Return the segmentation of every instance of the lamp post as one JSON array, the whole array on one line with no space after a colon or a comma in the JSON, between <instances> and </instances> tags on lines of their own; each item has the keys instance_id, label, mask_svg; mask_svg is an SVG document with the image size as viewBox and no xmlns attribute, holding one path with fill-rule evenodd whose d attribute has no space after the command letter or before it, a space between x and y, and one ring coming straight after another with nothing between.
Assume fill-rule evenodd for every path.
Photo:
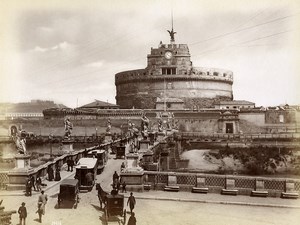
<instances>
[{"instance_id":1,"label":"lamp post","mask_svg":"<svg viewBox=\"0 0 300 225\"><path fill-rule=\"evenodd\" d=\"M52 158L52 144L53 136L50 132L49 136L50 150L50 158Z\"/></svg>"},{"instance_id":2,"label":"lamp post","mask_svg":"<svg viewBox=\"0 0 300 225\"><path fill-rule=\"evenodd\" d=\"M97 128L98 127L95 128L96 134L96 142L98 142L98 141Z\"/></svg>"}]
</instances>

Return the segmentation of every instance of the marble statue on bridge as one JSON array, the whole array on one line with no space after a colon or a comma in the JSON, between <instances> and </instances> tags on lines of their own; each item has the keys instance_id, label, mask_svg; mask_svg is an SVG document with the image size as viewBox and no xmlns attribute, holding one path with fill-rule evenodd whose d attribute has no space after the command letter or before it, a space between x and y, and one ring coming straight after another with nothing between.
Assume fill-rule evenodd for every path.
<instances>
[{"instance_id":1,"label":"marble statue on bridge","mask_svg":"<svg viewBox=\"0 0 300 225\"><path fill-rule=\"evenodd\" d=\"M66 118L64 122L65 127L65 131L64 138L69 140L70 139L73 127L73 124L71 123L69 118Z\"/></svg>"},{"instance_id":2,"label":"marble statue on bridge","mask_svg":"<svg viewBox=\"0 0 300 225\"><path fill-rule=\"evenodd\" d=\"M141 119L141 133L144 139L147 139L149 130L149 125L150 121L146 116L145 114L144 114Z\"/></svg>"},{"instance_id":3,"label":"marble statue on bridge","mask_svg":"<svg viewBox=\"0 0 300 225\"><path fill-rule=\"evenodd\" d=\"M111 129L112 125L111 124L111 120L109 119L108 118L107 123L106 133L109 134L111 133Z\"/></svg>"},{"instance_id":4,"label":"marble statue on bridge","mask_svg":"<svg viewBox=\"0 0 300 225\"><path fill-rule=\"evenodd\" d=\"M17 133L16 140L16 147L19 153L22 154L26 155L27 154L26 149L26 141L25 132L23 132L21 131Z\"/></svg>"}]
</instances>

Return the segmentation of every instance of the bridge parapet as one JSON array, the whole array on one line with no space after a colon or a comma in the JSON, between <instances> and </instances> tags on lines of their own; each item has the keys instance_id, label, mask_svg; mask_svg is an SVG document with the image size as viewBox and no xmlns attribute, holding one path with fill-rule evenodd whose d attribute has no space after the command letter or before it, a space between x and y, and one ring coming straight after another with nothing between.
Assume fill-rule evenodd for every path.
<instances>
[{"instance_id":1,"label":"bridge parapet","mask_svg":"<svg viewBox=\"0 0 300 225\"><path fill-rule=\"evenodd\" d=\"M43 180L47 174L47 169L50 167L54 167L57 165L61 166L66 162L68 158L72 157L73 160L77 159L78 160L83 157L89 151L100 147L101 148L108 150L109 146L114 143L119 143L129 139L127 138L122 138L124 139L119 139L112 142L110 142L95 146L71 152L69 154L65 154L61 156L54 158L53 161L49 161L35 168L27 174L24 174L24 176L34 176L35 179L39 175ZM11 185L10 179L10 175L9 171L3 171L5 172L0 172L0 187L1 189L14 190L7 188ZM25 183L23 184L19 184L19 186L25 188ZM15 177L16 173L14 173ZM13 184L12 187L14 187Z\"/></svg>"},{"instance_id":2,"label":"bridge parapet","mask_svg":"<svg viewBox=\"0 0 300 225\"><path fill-rule=\"evenodd\" d=\"M235 184L235 189L237 189L239 194L244 195L251 195L251 191L255 190L255 186L256 180L260 180L264 181L265 188L269 193L269 197L280 197L282 192L285 191L285 187L287 182L293 182L295 185L295 191L300 193L300 179L294 179L257 177L253 177L233 175L220 175L212 174L196 173L172 172L150 171L145 171L144 176L147 176L147 183L150 184L153 189L159 190L163 190L163 186L167 185L169 175L176 176L177 180L177 184L181 190L191 191L193 187L197 186L197 177L203 177L205 186L209 188L209 192L220 193L222 189L226 188L226 179L230 179L234 180Z\"/></svg>"}]
</instances>

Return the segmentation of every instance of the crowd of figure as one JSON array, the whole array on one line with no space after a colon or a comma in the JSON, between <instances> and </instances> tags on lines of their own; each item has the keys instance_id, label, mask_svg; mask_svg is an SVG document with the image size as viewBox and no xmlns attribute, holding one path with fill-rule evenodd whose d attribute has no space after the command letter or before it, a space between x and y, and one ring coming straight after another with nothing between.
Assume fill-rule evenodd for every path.
<instances>
[{"instance_id":1,"label":"crowd of figure","mask_svg":"<svg viewBox=\"0 0 300 225\"><path fill-rule=\"evenodd\" d=\"M36 179L34 176L30 176L27 180L25 185L26 189L25 193L27 193L24 195L28 196L32 196L32 188L35 191L41 191L41 188L43 184L42 185L42 181L39 175L38 177L37 175Z\"/></svg>"},{"instance_id":2,"label":"crowd of figure","mask_svg":"<svg viewBox=\"0 0 300 225\"><path fill-rule=\"evenodd\" d=\"M45 194L43 190L42 190L40 195L38 197L37 209L36 214L37 212L39 219L38 217L38 222L42 223L42 216L45 215L45 206L48 200L48 198L46 194ZM19 218L19 225L24 225L26 224L27 212L26 203L24 202L22 202L21 205L18 210Z\"/></svg>"},{"instance_id":3,"label":"crowd of figure","mask_svg":"<svg viewBox=\"0 0 300 225\"><path fill-rule=\"evenodd\" d=\"M127 192L126 189L126 185L125 181L121 178L119 176L117 172L115 171L113 175L112 192L111 194L118 194L121 188L122 193ZM122 163L121 167L122 169L122 164L125 167L125 164L123 164Z\"/></svg>"}]
</instances>

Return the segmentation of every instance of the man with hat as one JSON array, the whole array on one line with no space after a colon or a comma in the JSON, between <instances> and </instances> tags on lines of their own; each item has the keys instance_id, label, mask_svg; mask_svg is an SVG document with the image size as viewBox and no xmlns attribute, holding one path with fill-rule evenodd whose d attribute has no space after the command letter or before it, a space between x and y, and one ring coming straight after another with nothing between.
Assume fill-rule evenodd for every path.
<instances>
[{"instance_id":1,"label":"man with hat","mask_svg":"<svg viewBox=\"0 0 300 225\"><path fill-rule=\"evenodd\" d=\"M22 202L22 203L18 210L19 217L20 221L19 224L22 225L22 221L24 225L26 224L27 210L25 206L25 202Z\"/></svg>"}]
</instances>

